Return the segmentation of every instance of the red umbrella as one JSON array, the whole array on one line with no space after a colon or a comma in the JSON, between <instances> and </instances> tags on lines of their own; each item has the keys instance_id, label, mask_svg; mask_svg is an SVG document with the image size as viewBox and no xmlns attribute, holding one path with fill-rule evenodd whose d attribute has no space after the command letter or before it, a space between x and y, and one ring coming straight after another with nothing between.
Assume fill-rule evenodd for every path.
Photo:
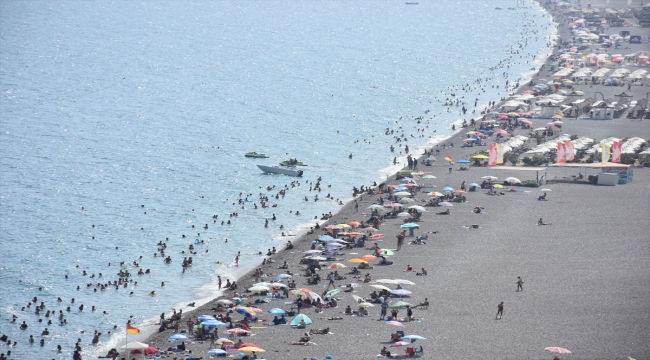
<instances>
[{"instance_id":1,"label":"red umbrella","mask_svg":"<svg viewBox=\"0 0 650 360\"><path fill-rule=\"evenodd\" d=\"M257 345L252 343L243 343L241 344L236 346L235 348L238 349L244 347L252 347L259 348L261 347Z\"/></svg>"},{"instance_id":2,"label":"red umbrella","mask_svg":"<svg viewBox=\"0 0 650 360\"><path fill-rule=\"evenodd\" d=\"M567 349L559 347L547 347L546 346L545 351L558 354L572 354L570 353L572 352Z\"/></svg>"}]
</instances>

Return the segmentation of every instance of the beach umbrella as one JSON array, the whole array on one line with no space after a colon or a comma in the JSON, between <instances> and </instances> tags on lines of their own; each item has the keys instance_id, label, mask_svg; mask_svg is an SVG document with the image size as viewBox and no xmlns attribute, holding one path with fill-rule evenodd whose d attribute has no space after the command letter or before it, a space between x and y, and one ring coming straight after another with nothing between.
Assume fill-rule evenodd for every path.
<instances>
[{"instance_id":1,"label":"beach umbrella","mask_svg":"<svg viewBox=\"0 0 650 360\"><path fill-rule=\"evenodd\" d=\"M370 285L371 287L381 290L391 291L391 289L383 285L378 285L374 284L376 285Z\"/></svg>"},{"instance_id":2,"label":"beach umbrella","mask_svg":"<svg viewBox=\"0 0 650 360\"><path fill-rule=\"evenodd\" d=\"M431 175L425 175L421 178L424 179L435 179L438 177Z\"/></svg>"},{"instance_id":3,"label":"beach umbrella","mask_svg":"<svg viewBox=\"0 0 650 360\"><path fill-rule=\"evenodd\" d=\"M206 320L200 323L201 326L214 327L221 326L225 326L226 324L222 322L215 319L213 320Z\"/></svg>"},{"instance_id":4,"label":"beach umbrella","mask_svg":"<svg viewBox=\"0 0 650 360\"><path fill-rule=\"evenodd\" d=\"M350 225L346 224L338 224L337 226L342 229L346 229L351 227Z\"/></svg>"},{"instance_id":5,"label":"beach umbrella","mask_svg":"<svg viewBox=\"0 0 650 360\"><path fill-rule=\"evenodd\" d=\"M376 259L377 257L373 255L364 255L360 258L363 260L367 261Z\"/></svg>"},{"instance_id":6,"label":"beach umbrella","mask_svg":"<svg viewBox=\"0 0 650 360\"><path fill-rule=\"evenodd\" d=\"M233 329L228 329L224 332L231 334L245 334L250 333L250 331L240 328L231 328Z\"/></svg>"},{"instance_id":7,"label":"beach umbrella","mask_svg":"<svg viewBox=\"0 0 650 360\"><path fill-rule=\"evenodd\" d=\"M456 162L464 164L468 163L471 163L471 161L464 159L462 159Z\"/></svg>"},{"instance_id":8,"label":"beach umbrella","mask_svg":"<svg viewBox=\"0 0 650 360\"><path fill-rule=\"evenodd\" d=\"M266 351L258 347L246 346L248 347L244 347L238 348L238 351L243 352L264 352Z\"/></svg>"},{"instance_id":9,"label":"beach umbrella","mask_svg":"<svg viewBox=\"0 0 650 360\"><path fill-rule=\"evenodd\" d=\"M400 191L393 194L396 196L411 196L411 193L409 192L404 191Z\"/></svg>"},{"instance_id":10,"label":"beach umbrella","mask_svg":"<svg viewBox=\"0 0 650 360\"><path fill-rule=\"evenodd\" d=\"M176 341L183 341L188 339L188 337L184 335L180 334L174 334L170 336L167 341L171 342Z\"/></svg>"},{"instance_id":11,"label":"beach umbrella","mask_svg":"<svg viewBox=\"0 0 650 360\"><path fill-rule=\"evenodd\" d=\"M394 280L392 279L380 279L375 281L377 283L383 283L392 284L396 284Z\"/></svg>"},{"instance_id":12,"label":"beach umbrella","mask_svg":"<svg viewBox=\"0 0 650 360\"><path fill-rule=\"evenodd\" d=\"M224 350L220 349L209 349L206 354L211 355L223 355L228 353Z\"/></svg>"},{"instance_id":13,"label":"beach umbrella","mask_svg":"<svg viewBox=\"0 0 650 360\"><path fill-rule=\"evenodd\" d=\"M336 295L342 291L339 289L334 289L329 291L325 294L325 297L331 297Z\"/></svg>"},{"instance_id":14,"label":"beach umbrella","mask_svg":"<svg viewBox=\"0 0 650 360\"><path fill-rule=\"evenodd\" d=\"M130 342L120 348L122 350L143 350L148 348L149 346L148 344L140 343L142 342L132 341L134 342Z\"/></svg>"},{"instance_id":15,"label":"beach umbrella","mask_svg":"<svg viewBox=\"0 0 650 360\"><path fill-rule=\"evenodd\" d=\"M443 190L443 192L453 192L454 190L453 188L449 187L445 187L441 190Z\"/></svg>"},{"instance_id":16,"label":"beach umbrella","mask_svg":"<svg viewBox=\"0 0 650 360\"><path fill-rule=\"evenodd\" d=\"M513 177L509 177L503 180L506 181L510 183L522 183L520 182L522 181L517 178Z\"/></svg>"},{"instance_id":17,"label":"beach umbrella","mask_svg":"<svg viewBox=\"0 0 650 360\"><path fill-rule=\"evenodd\" d=\"M381 205L374 204L370 206L369 205L368 209L373 209L371 210L377 209L381 209L384 207Z\"/></svg>"},{"instance_id":18,"label":"beach umbrella","mask_svg":"<svg viewBox=\"0 0 650 360\"><path fill-rule=\"evenodd\" d=\"M270 313L276 315L285 315L286 313L286 311L282 309L278 308L273 308L267 311Z\"/></svg>"},{"instance_id":19,"label":"beach umbrella","mask_svg":"<svg viewBox=\"0 0 650 360\"><path fill-rule=\"evenodd\" d=\"M572 352L567 349L559 347L547 347L546 346L545 351L552 353L561 354L572 354L570 353Z\"/></svg>"},{"instance_id":20,"label":"beach umbrella","mask_svg":"<svg viewBox=\"0 0 650 360\"><path fill-rule=\"evenodd\" d=\"M348 262L357 263L364 263L368 262L364 260L359 258L352 258L354 259L349 259Z\"/></svg>"},{"instance_id":21,"label":"beach umbrella","mask_svg":"<svg viewBox=\"0 0 650 360\"><path fill-rule=\"evenodd\" d=\"M373 303L366 302L362 302L358 304L360 308L361 307L374 307L375 305L371 304Z\"/></svg>"},{"instance_id":22,"label":"beach umbrella","mask_svg":"<svg viewBox=\"0 0 650 360\"><path fill-rule=\"evenodd\" d=\"M412 215L410 213L406 212L401 212L396 215L399 217L411 217Z\"/></svg>"},{"instance_id":23,"label":"beach umbrella","mask_svg":"<svg viewBox=\"0 0 650 360\"><path fill-rule=\"evenodd\" d=\"M407 302L401 301L397 301L399 302L394 303L388 306L391 308L405 308L408 306L413 306L413 305Z\"/></svg>"},{"instance_id":24,"label":"beach umbrella","mask_svg":"<svg viewBox=\"0 0 650 360\"><path fill-rule=\"evenodd\" d=\"M543 189L538 190L541 191L545 191L549 192L553 190L545 188Z\"/></svg>"},{"instance_id":25,"label":"beach umbrella","mask_svg":"<svg viewBox=\"0 0 650 360\"><path fill-rule=\"evenodd\" d=\"M292 278L292 275L286 274L278 274L276 277L276 278L281 279Z\"/></svg>"},{"instance_id":26,"label":"beach umbrella","mask_svg":"<svg viewBox=\"0 0 650 360\"><path fill-rule=\"evenodd\" d=\"M454 190L453 193L455 194L466 193L466 191L462 190Z\"/></svg>"},{"instance_id":27,"label":"beach umbrella","mask_svg":"<svg viewBox=\"0 0 650 360\"><path fill-rule=\"evenodd\" d=\"M312 291L311 289L307 288L299 288L298 290L303 292L306 293L311 293Z\"/></svg>"},{"instance_id":28,"label":"beach umbrella","mask_svg":"<svg viewBox=\"0 0 650 360\"><path fill-rule=\"evenodd\" d=\"M318 237L318 240L323 241L333 240L334 238L330 236L326 235L325 235Z\"/></svg>"},{"instance_id":29,"label":"beach umbrella","mask_svg":"<svg viewBox=\"0 0 650 360\"><path fill-rule=\"evenodd\" d=\"M385 249L381 249L377 252L383 256L393 256L394 254L395 253L391 250Z\"/></svg>"},{"instance_id":30,"label":"beach umbrella","mask_svg":"<svg viewBox=\"0 0 650 360\"><path fill-rule=\"evenodd\" d=\"M361 222L356 221L352 221L347 224L354 227L357 227L363 224L359 223Z\"/></svg>"},{"instance_id":31,"label":"beach umbrella","mask_svg":"<svg viewBox=\"0 0 650 360\"><path fill-rule=\"evenodd\" d=\"M476 183L470 183L469 186L481 187L481 185Z\"/></svg>"},{"instance_id":32,"label":"beach umbrella","mask_svg":"<svg viewBox=\"0 0 650 360\"><path fill-rule=\"evenodd\" d=\"M212 320L216 320L215 317L214 317L210 315L202 315L198 317L198 320L201 321Z\"/></svg>"},{"instance_id":33,"label":"beach umbrella","mask_svg":"<svg viewBox=\"0 0 650 360\"><path fill-rule=\"evenodd\" d=\"M306 258L308 259L320 261L324 261L328 259L327 258L322 256L312 255L314 256L310 256Z\"/></svg>"},{"instance_id":34,"label":"beach umbrella","mask_svg":"<svg viewBox=\"0 0 650 360\"><path fill-rule=\"evenodd\" d=\"M499 184L495 184L494 183L493 188L500 189L504 188L503 187L503 186Z\"/></svg>"},{"instance_id":35,"label":"beach umbrella","mask_svg":"<svg viewBox=\"0 0 650 360\"><path fill-rule=\"evenodd\" d=\"M404 327L406 326L402 323L398 321L388 321L385 323L392 325L400 327Z\"/></svg>"},{"instance_id":36,"label":"beach umbrella","mask_svg":"<svg viewBox=\"0 0 650 360\"><path fill-rule=\"evenodd\" d=\"M228 305L230 305L234 303L230 300L226 299L219 299L215 301L215 304Z\"/></svg>"},{"instance_id":37,"label":"beach umbrella","mask_svg":"<svg viewBox=\"0 0 650 360\"><path fill-rule=\"evenodd\" d=\"M431 196L433 196L440 197L445 195L439 192L433 192L432 191Z\"/></svg>"},{"instance_id":38,"label":"beach umbrella","mask_svg":"<svg viewBox=\"0 0 650 360\"><path fill-rule=\"evenodd\" d=\"M409 191L408 187L404 186L401 186L392 190L393 194L395 194L399 192L407 192Z\"/></svg>"},{"instance_id":39,"label":"beach umbrella","mask_svg":"<svg viewBox=\"0 0 650 360\"><path fill-rule=\"evenodd\" d=\"M294 319L290 322L290 326L296 326L300 324L301 320L305 320L303 321L308 325L312 324L312 321L307 315L303 314L298 314L298 315L294 317Z\"/></svg>"},{"instance_id":40,"label":"beach umbrella","mask_svg":"<svg viewBox=\"0 0 650 360\"><path fill-rule=\"evenodd\" d=\"M408 223L401 225L401 228L419 228L419 225L414 223Z\"/></svg>"},{"instance_id":41,"label":"beach umbrella","mask_svg":"<svg viewBox=\"0 0 650 360\"><path fill-rule=\"evenodd\" d=\"M450 203L445 201L446 202L440 202L439 205L442 206L448 206L453 207L453 204Z\"/></svg>"},{"instance_id":42,"label":"beach umbrella","mask_svg":"<svg viewBox=\"0 0 650 360\"><path fill-rule=\"evenodd\" d=\"M325 229L332 230L340 230L340 228L338 226L334 225L330 225L324 228L327 228Z\"/></svg>"},{"instance_id":43,"label":"beach umbrella","mask_svg":"<svg viewBox=\"0 0 650 360\"><path fill-rule=\"evenodd\" d=\"M264 286L254 286L248 289L248 290L252 292L257 292L268 291L272 290L268 287Z\"/></svg>"},{"instance_id":44,"label":"beach umbrella","mask_svg":"<svg viewBox=\"0 0 650 360\"><path fill-rule=\"evenodd\" d=\"M216 340L215 339L215 343L219 345L223 344L225 345L229 345L234 344L234 341L231 340L226 338L220 338Z\"/></svg>"},{"instance_id":45,"label":"beach umbrella","mask_svg":"<svg viewBox=\"0 0 650 360\"><path fill-rule=\"evenodd\" d=\"M394 283L397 284L415 285L415 283L411 281L402 279L393 279Z\"/></svg>"},{"instance_id":46,"label":"beach umbrella","mask_svg":"<svg viewBox=\"0 0 650 360\"><path fill-rule=\"evenodd\" d=\"M374 240L383 239L385 235L383 234L374 234L370 236L369 235L369 240Z\"/></svg>"},{"instance_id":47,"label":"beach umbrella","mask_svg":"<svg viewBox=\"0 0 650 360\"><path fill-rule=\"evenodd\" d=\"M411 209L413 209L419 212L428 212L424 207L417 205L413 205L408 207Z\"/></svg>"},{"instance_id":48,"label":"beach umbrella","mask_svg":"<svg viewBox=\"0 0 650 360\"><path fill-rule=\"evenodd\" d=\"M407 198L403 198L399 200L399 202L404 204L408 203L412 203L416 201L413 199Z\"/></svg>"},{"instance_id":49,"label":"beach umbrella","mask_svg":"<svg viewBox=\"0 0 650 360\"><path fill-rule=\"evenodd\" d=\"M239 307L235 308L235 310L236 312L242 315L249 317L255 316L255 312L245 308L242 307Z\"/></svg>"},{"instance_id":50,"label":"beach umbrella","mask_svg":"<svg viewBox=\"0 0 650 360\"><path fill-rule=\"evenodd\" d=\"M490 176L483 176L482 179L490 180L495 181L493 180L498 180L498 177Z\"/></svg>"},{"instance_id":51,"label":"beach umbrella","mask_svg":"<svg viewBox=\"0 0 650 360\"><path fill-rule=\"evenodd\" d=\"M423 337L418 335L407 335L400 338L403 340L412 340L410 341L417 340L425 340L427 339Z\"/></svg>"},{"instance_id":52,"label":"beach umbrella","mask_svg":"<svg viewBox=\"0 0 650 360\"><path fill-rule=\"evenodd\" d=\"M330 269L342 268L346 268L346 266L344 264L340 263L334 263L329 266Z\"/></svg>"},{"instance_id":53,"label":"beach umbrella","mask_svg":"<svg viewBox=\"0 0 650 360\"><path fill-rule=\"evenodd\" d=\"M320 253L323 251L319 250L308 250L302 253L305 254L311 254Z\"/></svg>"},{"instance_id":54,"label":"beach umbrella","mask_svg":"<svg viewBox=\"0 0 650 360\"><path fill-rule=\"evenodd\" d=\"M488 159L488 156L480 154L476 155L474 155L470 158L475 159Z\"/></svg>"},{"instance_id":55,"label":"beach umbrella","mask_svg":"<svg viewBox=\"0 0 650 360\"><path fill-rule=\"evenodd\" d=\"M391 294L400 296L407 296L412 294L412 292L404 289L396 289L391 291Z\"/></svg>"}]
</instances>

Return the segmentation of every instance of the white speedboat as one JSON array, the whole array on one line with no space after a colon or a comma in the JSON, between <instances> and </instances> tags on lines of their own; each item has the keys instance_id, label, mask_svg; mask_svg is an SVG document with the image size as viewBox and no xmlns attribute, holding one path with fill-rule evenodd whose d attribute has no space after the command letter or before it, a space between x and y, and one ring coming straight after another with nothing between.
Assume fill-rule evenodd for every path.
<instances>
[{"instance_id":1,"label":"white speedboat","mask_svg":"<svg viewBox=\"0 0 650 360\"><path fill-rule=\"evenodd\" d=\"M290 167L273 166L257 165L263 172L268 173L274 173L287 175L289 176L300 177L304 174L302 170L295 170L294 168Z\"/></svg>"}]
</instances>

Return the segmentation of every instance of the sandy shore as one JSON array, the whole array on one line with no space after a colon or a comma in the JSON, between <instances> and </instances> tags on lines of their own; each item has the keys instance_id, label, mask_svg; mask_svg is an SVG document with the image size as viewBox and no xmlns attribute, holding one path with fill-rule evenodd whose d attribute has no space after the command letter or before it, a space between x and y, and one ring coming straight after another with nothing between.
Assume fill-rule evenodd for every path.
<instances>
[{"instance_id":1,"label":"sandy shore","mask_svg":"<svg viewBox=\"0 0 650 360\"><path fill-rule=\"evenodd\" d=\"M549 202L537 201L538 189L518 187L530 193L507 193L503 196L486 196L483 191L467 193L467 203L455 204L449 216L435 215L442 208L433 208L422 216L416 235L436 231L425 245L406 245L392 257L393 265L376 267L369 271L373 279L400 278L415 282L415 286L404 286L414 294L401 300L416 304L428 298L432 305L427 310L415 309L416 322L408 322L400 329L379 320L379 307L369 308L370 317L344 316L344 307L357 305L351 294L367 297L375 289L363 283L352 293L342 292L337 295L339 307L316 314L312 308L303 311L315 322L306 329L330 328L331 335L312 335L317 346L290 346L306 331L283 326L253 325L251 337L242 337L243 341L255 343L267 351L259 357L270 359L324 358L328 353L335 359L374 359L383 346L389 346L390 333L398 330L428 338L413 345L424 347L424 358L552 359L543 349L549 345L572 349L571 359L624 359L628 356L639 359L650 358L650 276L648 239L650 204L650 170L643 168L634 168L634 183L614 187L568 184L549 184ZM462 181L481 183L481 176L492 175L503 179L511 175L523 180L535 179L535 172L481 168L459 171L457 164L450 175L442 159L447 153L455 160L468 156L478 149L458 147L465 135L462 131L447 141L456 144L456 149L441 150L438 165L430 167L419 166L419 170L431 172L437 179L419 181L429 190L439 191L447 185L458 189ZM600 139L610 136L650 138L650 127L646 121L618 119L609 121L566 120L565 132ZM317 234L304 236L294 242L295 248L273 256L275 264L260 266L266 273L279 274L277 266L287 261L298 285L321 293L328 281L309 287L297 261L315 238L324 233L322 228ZM363 221L369 217L366 209L380 197L364 195L359 200L359 210L355 211L354 203L348 204L322 227L335 222ZM395 249L402 218L385 220L378 232L386 235L380 247ZM176 344L165 341L173 332L169 330L152 335L143 342L163 349ZM369 248L346 250L341 261L350 267L339 271L343 274L352 267L348 259L371 253ZM586 96L601 91L606 98L623 88L584 85ZM208 358L209 342L187 345L196 357ZM267 310L276 307L290 309L284 299L257 306L266 311L258 317L272 319ZM575 175L577 171L548 168L547 178ZM185 315L194 317L214 313L210 303ZM429 270L426 278L404 271L408 265ZM251 273L238 280L240 291L255 282ZM631 90L636 99L645 98L648 87L636 87ZM497 304L502 301L506 304L502 320L495 320ZM525 279L524 292L515 292L517 275ZM474 206L483 206L485 214L471 213ZM613 0L608 6L623 7L626 2ZM354 280L339 280L335 285L343 287ZM536 226L540 217L552 226ZM429 197L423 193L417 193L418 202ZM324 268L319 274L324 278L330 270ZM404 350L392 349L395 354L404 355ZM481 225L479 229L465 228L473 224ZM324 320L339 315L343 320ZM568 36L562 25L560 36ZM396 183L392 176L387 183Z\"/></svg>"}]
</instances>

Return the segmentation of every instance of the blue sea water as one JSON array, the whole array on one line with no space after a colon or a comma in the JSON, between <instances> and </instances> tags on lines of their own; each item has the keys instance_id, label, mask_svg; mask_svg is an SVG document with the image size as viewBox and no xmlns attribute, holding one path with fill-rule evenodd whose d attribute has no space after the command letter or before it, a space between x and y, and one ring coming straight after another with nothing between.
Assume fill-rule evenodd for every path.
<instances>
[{"instance_id":1,"label":"blue sea water","mask_svg":"<svg viewBox=\"0 0 650 360\"><path fill-rule=\"evenodd\" d=\"M215 276L232 279L261 261L258 252L280 247L289 239L280 233L299 234L317 221L312 218L341 208L325 194L345 202L352 198L351 186L370 185L401 167L391 165L395 156L404 163L403 145L419 150L451 135L451 123L473 116L459 114L460 107L442 105L452 92L465 97L471 112L478 97L479 112L488 101L507 96L504 76L523 79L547 52L552 21L533 1L422 1L410 6L401 1L247 1L215 2L94 2L56 1L0 2L0 242L5 253L0 268L0 332L19 344L12 349L0 344L0 352L11 350L15 358L70 358L77 337L83 339L84 357L93 358L124 342L123 331L127 319L144 328L160 314L196 301L202 302L217 295ZM262 174L255 164L273 165L291 156L307 163L303 179ZM95 292L85 284L116 280L120 268L135 273L134 260L152 273L134 278L138 285ZM45 325L48 319L25 307L33 296L46 303L46 310L64 310L69 325ZM287 185L286 197L270 201L278 207L255 210L252 202L237 204L245 196L259 204L258 194L274 196ZM183 274L180 263L196 237L207 243L198 247L193 266ZM159 241L167 241L171 265L154 256ZM309 188L320 175L323 180L318 203ZM242 155L249 151L266 152L270 159L247 159ZM98 346L89 345L94 329L104 333ZM11 322L13 314L30 326L24 332ZM37 342L45 326L51 333L42 349ZM242 253L240 267L231 266L237 251ZM263 222L275 214L278 218L267 230ZM474 80L490 78L482 91ZM467 93L459 88L466 83L473 87ZM510 56L509 68L498 64ZM35 335L37 344L28 344L29 335ZM52 351L60 343L63 353ZM409 141L395 142L397 135Z\"/></svg>"}]
</instances>

